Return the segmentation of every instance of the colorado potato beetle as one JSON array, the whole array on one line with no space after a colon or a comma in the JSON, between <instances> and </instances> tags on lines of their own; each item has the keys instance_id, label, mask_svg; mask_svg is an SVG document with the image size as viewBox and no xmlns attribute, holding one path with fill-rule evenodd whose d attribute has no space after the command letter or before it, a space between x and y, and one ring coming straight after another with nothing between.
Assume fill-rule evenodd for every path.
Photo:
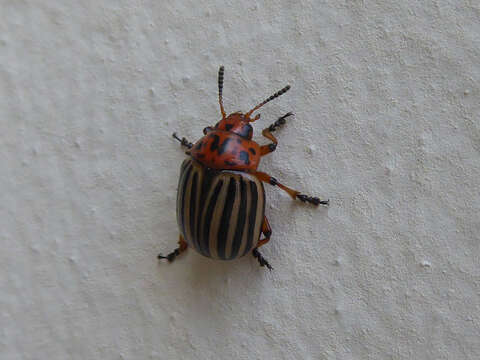
<instances>
[{"instance_id":1,"label":"colorado potato beetle","mask_svg":"<svg viewBox=\"0 0 480 360\"><path fill-rule=\"evenodd\" d=\"M288 85L265 100L246 113L236 112L227 116L224 109L222 96L224 72L224 67L220 66L218 74L219 103L222 119L213 127L207 127L203 130L204 136L194 144L183 138L179 138L174 132L173 137L189 150L185 153L190 156L182 163L178 185L176 206L177 220L180 232L178 248L166 256L159 254L158 259L167 259L170 263L190 246L204 256L216 259L229 260L241 257L251 252L261 265L273 269L257 249L270 240L272 232L265 214L265 195L263 182L276 186L287 192L291 197L317 206L321 204L328 205L329 201L305 195L280 183L273 177L257 170L261 157L275 151L278 142L272 133L285 123L287 118L294 115L290 112L284 115L262 131L262 135L272 142L262 146L252 140L253 129L250 123L260 119L260 114L252 117L253 113L267 103L291 89Z\"/></svg>"}]
</instances>

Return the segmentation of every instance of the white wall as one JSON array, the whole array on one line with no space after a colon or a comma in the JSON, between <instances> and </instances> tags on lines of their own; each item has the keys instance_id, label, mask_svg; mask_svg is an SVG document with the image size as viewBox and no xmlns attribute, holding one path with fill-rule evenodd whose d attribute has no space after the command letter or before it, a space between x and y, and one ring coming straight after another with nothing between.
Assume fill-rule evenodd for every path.
<instances>
[{"instance_id":1,"label":"white wall","mask_svg":"<svg viewBox=\"0 0 480 360\"><path fill-rule=\"evenodd\" d=\"M476 1L203 1L29 1L0 1L0 16L0 272L0 359L478 359L480 355L480 270L479 264L480 202L480 4ZM267 214L273 228L273 239L262 251L276 269L268 273L250 256L234 262L214 262L190 251L174 264L157 263L156 254L174 249L178 234L174 209L179 165L185 155L170 136L173 131L197 141L203 128L219 120L216 73L220 64L226 65L224 96L227 111L246 110L289 82L291 91L262 109L262 119L254 126L259 143L261 130L290 109L297 115L278 133L279 149L262 161L261 168L289 186L332 200L328 210L291 202L287 195L272 187L267 187Z\"/></svg>"}]
</instances>

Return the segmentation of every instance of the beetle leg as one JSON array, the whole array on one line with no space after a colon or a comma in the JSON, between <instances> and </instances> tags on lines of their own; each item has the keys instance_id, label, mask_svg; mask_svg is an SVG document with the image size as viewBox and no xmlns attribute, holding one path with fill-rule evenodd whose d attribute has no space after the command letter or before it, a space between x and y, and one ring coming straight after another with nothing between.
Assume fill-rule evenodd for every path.
<instances>
[{"instance_id":1,"label":"beetle leg","mask_svg":"<svg viewBox=\"0 0 480 360\"><path fill-rule=\"evenodd\" d=\"M276 149L278 143L277 139L273 136L272 132L273 132L279 127L285 124L286 120L284 120L288 117L293 115L293 113L289 112L276 120L276 121L267 128L266 128L262 131L262 135L272 141L272 143L260 147L260 152L262 157L263 156L272 152Z\"/></svg>"},{"instance_id":2,"label":"beetle leg","mask_svg":"<svg viewBox=\"0 0 480 360\"><path fill-rule=\"evenodd\" d=\"M273 269L266 259L262 256L258 250L258 248L256 248L252 250L252 254L258 261L261 267L266 266L269 270L273 270Z\"/></svg>"},{"instance_id":3,"label":"beetle leg","mask_svg":"<svg viewBox=\"0 0 480 360\"><path fill-rule=\"evenodd\" d=\"M172 252L166 256L164 256L161 254L158 255L158 259L167 259L169 263L170 262L174 262L172 261L179 255L186 250L188 246L184 239L182 235L179 236L179 242L178 240L179 247Z\"/></svg>"},{"instance_id":4,"label":"beetle leg","mask_svg":"<svg viewBox=\"0 0 480 360\"><path fill-rule=\"evenodd\" d=\"M182 144L180 145L187 147L189 149L191 149L193 146L194 145L185 138L186 137L179 138L176 133L173 133L172 136Z\"/></svg>"},{"instance_id":5,"label":"beetle leg","mask_svg":"<svg viewBox=\"0 0 480 360\"><path fill-rule=\"evenodd\" d=\"M261 230L265 238L260 240L258 243L256 248L252 250L252 254L259 262L261 267L266 266L269 270L273 269L266 259L262 256L258 250L259 247L267 243L270 239L272 232L268 220L266 216L264 216L264 217Z\"/></svg>"},{"instance_id":6,"label":"beetle leg","mask_svg":"<svg viewBox=\"0 0 480 360\"><path fill-rule=\"evenodd\" d=\"M277 186L289 194L294 200L297 199L301 200L303 202L307 202L316 205L322 204L323 205L329 205L329 200L321 200L317 197L313 197L306 195L300 193L300 192L290 188L280 183L273 177L263 172L255 172L254 175L260 180L274 186Z\"/></svg>"},{"instance_id":7,"label":"beetle leg","mask_svg":"<svg viewBox=\"0 0 480 360\"><path fill-rule=\"evenodd\" d=\"M272 232L270 225L266 216L265 215L262 223L262 227L261 230L265 238L260 240L257 245L257 248L262 246L266 244L270 239Z\"/></svg>"}]
</instances>

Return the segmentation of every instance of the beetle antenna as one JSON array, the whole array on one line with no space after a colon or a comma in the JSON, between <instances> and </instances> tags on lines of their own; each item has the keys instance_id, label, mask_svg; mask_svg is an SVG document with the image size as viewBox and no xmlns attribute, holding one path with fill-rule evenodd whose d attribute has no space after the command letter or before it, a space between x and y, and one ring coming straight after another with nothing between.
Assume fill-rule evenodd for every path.
<instances>
[{"instance_id":1,"label":"beetle antenna","mask_svg":"<svg viewBox=\"0 0 480 360\"><path fill-rule=\"evenodd\" d=\"M222 115L222 119L225 120L226 118L226 114L223 105L223 101L222 94L223 90L224 70L224 65L220 66L218 74L218 84L219 96L219 100L220 110Z\"/></svg>"},{"instance_id":2,"label":"beetle antenna","mask_svg":"<svg viewBox=\"0 0 480 360\"><path fill-rule=\"evenodd\" d=\"M245 118L249 119L249 121L256 121L259 116L253 119L250 119L250 115L255 111L257 110L267 103L278 97L282 95L290 89L290 85L287 85L282 89L271 96L256 106L251 110L245 114Z\"/></svg>"}]
</instances>

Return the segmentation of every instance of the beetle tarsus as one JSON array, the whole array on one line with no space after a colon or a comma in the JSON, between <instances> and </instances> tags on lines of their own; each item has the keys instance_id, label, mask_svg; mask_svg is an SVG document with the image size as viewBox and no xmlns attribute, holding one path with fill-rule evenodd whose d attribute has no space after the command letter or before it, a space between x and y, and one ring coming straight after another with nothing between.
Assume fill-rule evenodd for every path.
<instances>
[{"instance_id":1,"label":"beetle tarsus","mask_svg":"<svg viewBox=\"0 0 480 360\"><path fill-rule=\"evenodd\" d=\"M179 138L176 133L173 133L172 136L182 144L180 145L187 147L189 149L191 149L193 146L194 145L185 138L186 137Z\"/></svg>"},{"instance_id":2,"label":"beetle tarsus","mask_svg":"<svg viewBox=\"0 0 480 360\"><path fill-rule=\"evenodd\" d=\"M272 132L276 130L279 127L285 124L286 122L286 118L294 115L292 112L288 112L288 113L277 119L274 123L269 126L269 131Z\"/></svg>"},{"instance_id":3,"label":"beetle tarsus","mask_svg":"<svg viewBox=\"0 0 480 360\"><path fill-rule=\"evenodd\" d=\"M179 247L166 256L162 255L163 254L158 254L157 258L160 260L163 259L167 259L169 263L170 262L173 262L175 258L183 252L188 248L188 246L184 239L182 235L179 235L179 242L178 240Z\"/></svg>"},{"instance_id":4,"label":"beetle tarsus","mask_svg":"<svg viewBox=\"0 0 480 360\"><path fill-rule=\"evenodd\" d=\"M268 145L270 152L276 151L275 150L277 146L277 145L278 144L272 143Z\"/></svg>"},{"instance_id":5,"label":"beetle tarsus","mask_svg":"<svg viewBox=\"0 0 480 360\"><path fill-rule=\"evenodd\" d=\"M329 200L321 200L317 197L311 197L307 195L301 194L297 194L296 197L303 202L307 202L317 206L321 204L324 205L329 205Z\"/></svg>"},{"instance_id":6,"label":"beetle tarsus","mask_svg":"<svg viewBox=\"0 0 480 360\"><path fill-rule=\"evenodd\" d=\"M274 269L273 268L268 262L260 253L257 248L256 248L252 250L252 254L258 261L261 267L266 266L270 271Z\"/></svg>"},{"instance_id":7,"label":"beetle tarsus","mask_svg":"<svg viewBox=\"0 0 480 360\"><path fill-rule=\"evenodd\" d=\"M260 151L261 149L261 155L263 156L272 152L276 150L278 141L272 133L273 132L278 128L285 124L286 122L286 118L293 115L292 111L288 113L279 118L272 124L268 127L266 128L262 131L262 135L272 141L273 142L267 145L261 146Z\"/></svg>"},{"instance_id":8,"label":"beetle tarsus","mask_svg":"<svg viewBox=\"0 0 480 360\"><path fill-rule=\"evenodd\" d=\"M180 253L180 249L178 248L166 256L164 256L161 254L160 254L156 257L159 259L167 259L170 263L174 261L174 260Z\"/></svg>"}]
</instances>

